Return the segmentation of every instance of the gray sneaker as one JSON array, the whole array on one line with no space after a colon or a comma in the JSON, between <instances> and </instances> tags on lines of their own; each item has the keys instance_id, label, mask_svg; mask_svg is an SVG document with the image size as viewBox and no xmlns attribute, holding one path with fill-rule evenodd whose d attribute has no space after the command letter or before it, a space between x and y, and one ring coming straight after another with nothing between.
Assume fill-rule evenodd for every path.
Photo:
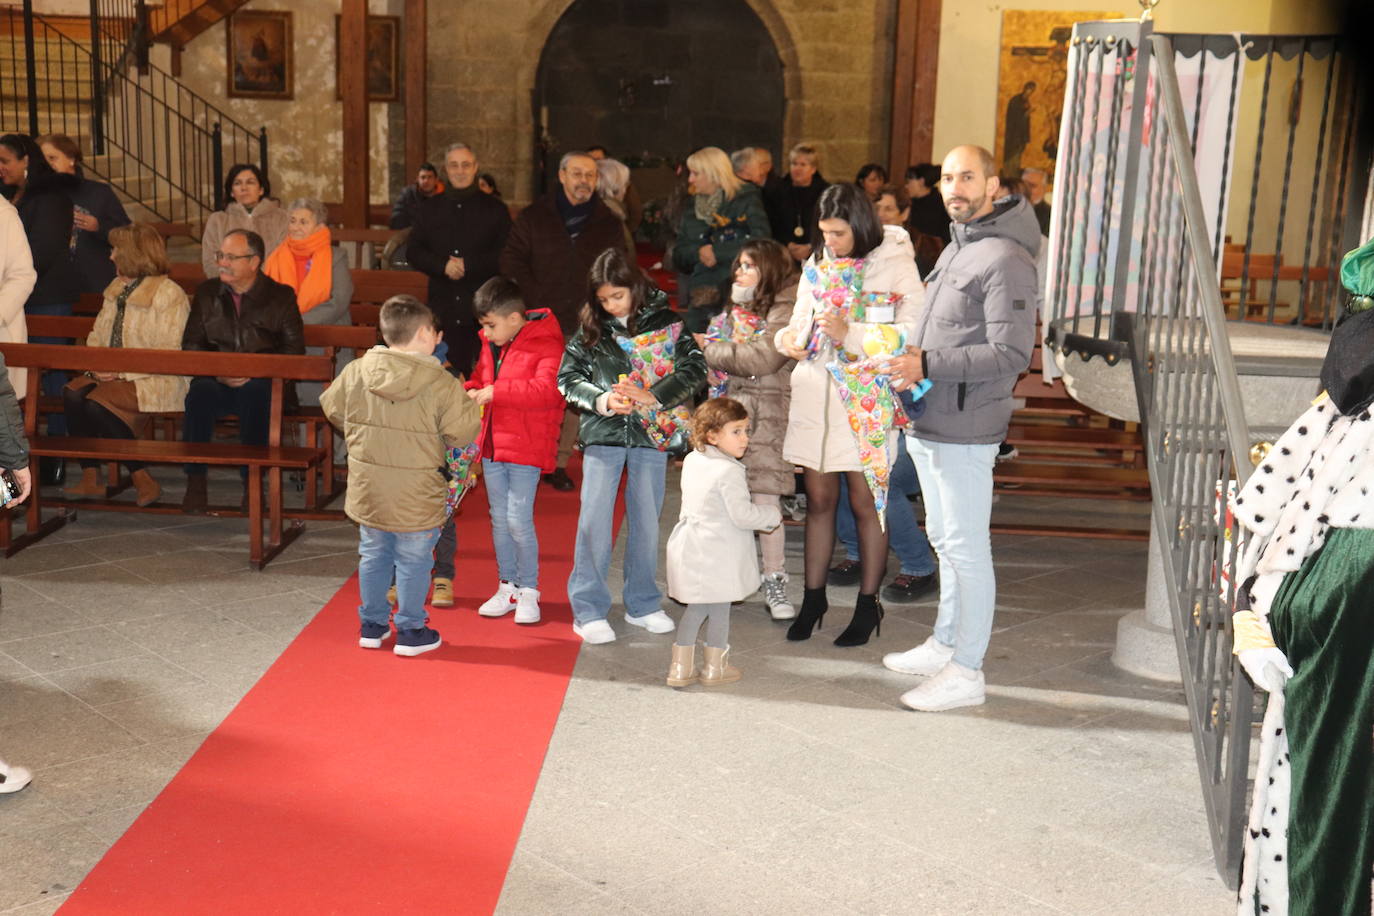
<instances>
[{"instance_id":1,"label":"gray sneaker","mask_svg":"<svg viewBox=\"0 0 1374 916\"><path fill-rule=\"evenodd\" d=\"M762 584L766 605L773 620L790 620L796 617L796 609L787 596L786 586L789 580L784 572L762 576Z\"/></svg>"}]
</instances>

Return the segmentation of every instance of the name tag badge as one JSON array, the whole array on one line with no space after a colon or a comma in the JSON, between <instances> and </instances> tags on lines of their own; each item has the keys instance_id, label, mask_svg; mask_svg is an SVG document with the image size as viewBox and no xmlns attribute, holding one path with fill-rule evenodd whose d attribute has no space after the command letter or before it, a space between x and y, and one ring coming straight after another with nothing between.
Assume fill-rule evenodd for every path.
<instances>
[{"instance_id":1,"label":"name tag badge","mask_svg":"<svg viewBox=\"0 0 1374 916\"><path fill-rule=\"evenodd\" d=\"M868 306L865 310L865 320L870 323L890 324L895 323L895 306L891 304L874 304Z\"/></svg>"}]
</instances>

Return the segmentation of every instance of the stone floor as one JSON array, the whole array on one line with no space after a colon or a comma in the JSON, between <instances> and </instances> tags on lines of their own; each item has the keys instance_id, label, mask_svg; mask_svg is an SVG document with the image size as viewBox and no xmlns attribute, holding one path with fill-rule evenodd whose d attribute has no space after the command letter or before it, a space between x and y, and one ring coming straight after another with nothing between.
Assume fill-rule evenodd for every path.
<instances>
[{"instance_id":1,"label":"stone floor","mask_svg":"<svg viewBox=\"0 0 1374 916\"><path fill-rule=\"evenodd\" d=\"M732 643L743 681L715 691L663 687L670 638L630 630L613 614L620 641L582 651L498 908L500 914L737 913L774 914L1225 914L1235 907L1214 870L1181 691L1123 675L1109 661L1117 618L1143 600L1145 543L998 536L999 612L987 664L989 699L985 707L937 714L908 713L895 700L912 682L879 666L881 654L915 645L930 633L934 603L889 607L880 639L843 651L829 642L845 623L851 590L834 590L825 629L808 643L789 643L754 598L733 614ZM262 573L248 570L243 522L88 512L54 536L0 564L0 753L35 770L34 786L0 802L0 914L50 914L354 568L355 532L348 524L316 524ZM791 530L789 564L799 572L800 529ZM227 502L236 482L220 478Z\"/></svg>"}]
</instances>

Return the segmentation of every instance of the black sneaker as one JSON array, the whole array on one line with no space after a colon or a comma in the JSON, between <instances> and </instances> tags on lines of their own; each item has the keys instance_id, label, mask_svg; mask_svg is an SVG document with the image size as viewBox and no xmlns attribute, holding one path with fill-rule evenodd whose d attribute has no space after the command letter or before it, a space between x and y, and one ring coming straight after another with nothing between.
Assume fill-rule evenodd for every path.
<instances>
[{"instance_id":1,"label":"black sneaker","mask_svg":"<svg viewBox=\"0 0 1374 916\"><path fill-rule=\"evenodd\" d=\"M389 624L365 623L361 623L359 644L361 648L372 649L381 648L383 644L391 634L391 628Z\"/></svg>"},{"instance_id":2,"label":"black sneaker","mask_svg":"<svg viewBox=\"0 0 1374 916\"><path fill-rule=\"evenodd\" d=\"M881 600L895 603L910 603L915 602L935 588L937 583L937 574L933 573L923 576L900 574L894 577L893 581L883 588L881 592Z\"/></svg>"},{"instance_id":3,"label":"black sneaker","mask_svg":"<svg viewBox=\"0 0 1374 916\"><path fill-rule=\"evenodd\" d=\"M1016 459L1019 455L1019 450L1013 445L1005 441L1000 444L996 458L996 462L999 463Z\"/></svg>"},{"instance_id":4,"label":"black sneaker","mask_svg":"<svg viewBox=\"0 0 1374 916\"><path fill-rule=\"evenodd\" d=\"M564 468L556 468L554 472L542 475L544 482L550 485L556 490L564 492L570 491L575 488L575 484Z\"/></svg>"},{"instance_id":5,"label":"black sneaker","mask_svg":"<svg viewBox=\"0 0 1374 916\"><path fill-rule=\"evenodd\" d=\"M858 583L861 575L861 564L856 560L845 559L829 569L827 579L829 585L842 586L850 586Z\"/></svg>"},{"instance_id":6,"label":"black sneaker","mask_svg":"<svg viewBox=\"0 0 1374 916\"><path fill-rule=\"evenodd\" d=\"M421 628L397 629L396 642L393 650L395 655L413 657L438 648L443 644L439 632L429 627L419 627Z\"/></svg>"}]
</instances>

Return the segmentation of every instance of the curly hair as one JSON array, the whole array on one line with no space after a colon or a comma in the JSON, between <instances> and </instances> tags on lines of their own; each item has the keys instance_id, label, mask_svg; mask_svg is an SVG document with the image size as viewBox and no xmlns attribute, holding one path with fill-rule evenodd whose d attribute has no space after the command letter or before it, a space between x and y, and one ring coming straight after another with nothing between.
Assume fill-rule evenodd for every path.
<instances>
[{"instance_id":1,"label":"curly hair","mask_svg":"<svg viewBox=\"0 0 1374 916\"><path fill-rule=\"evenodd\" d=\"M724 428L728 423L749 419L748 411L739 401L726 397L709 399L698 407L692 417L690 440L694 449L702 452L710 443L710 437Z\"/></svg>"}]
</instances>

